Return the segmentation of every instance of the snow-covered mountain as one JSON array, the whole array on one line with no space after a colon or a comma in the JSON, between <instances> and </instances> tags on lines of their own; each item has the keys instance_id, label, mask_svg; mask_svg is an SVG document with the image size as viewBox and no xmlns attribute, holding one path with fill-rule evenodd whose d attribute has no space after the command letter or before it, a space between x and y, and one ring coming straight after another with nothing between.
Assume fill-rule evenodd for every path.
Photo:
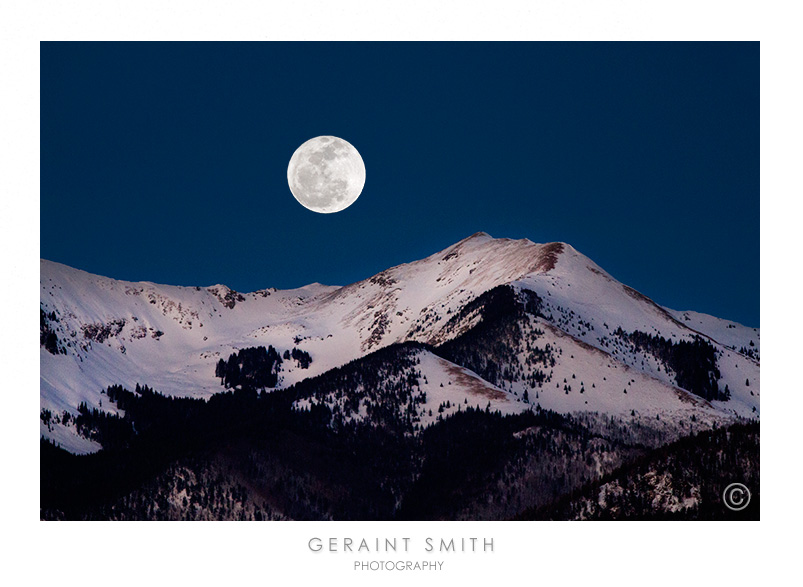
<instances>
[{"instance_id":1,"label":"snow-covered mountain","mask_svg":"<svg viewBox=\"0 0 803 587\"><path fill-rule=\"evenodd\" d=\"M120 281L94 275L53 262L41 260L41 383L42 435L77 453L97 451L100 445L79 435L65 413L74 415L81 403L114 413L118 408L101 391L117 383L132 390L138 382L173 396L208 397L224 389L216 372L220 362L244 349L272 346L284 360L276 364L276 388L284 388L361 358L390 345L412 341L425 344L416 350L415 375L427 401L418 406L421 427L463 405L490 405L506 414L539 407L559 412L651 423L676 429L705 426L717 421L759 417L760 377L760 331L696 312L668 310L620 282L566 243L535 244L527 240L496 239L480 232L428 258L388 269L368 279L343 287L313 284L294 290L267 289L243 294L224 286L184 287ZM481 357L471 353L477 344L489 349ZM353 418L367 418L365 407L354 410Z\"/></svg>"}]
</instances>

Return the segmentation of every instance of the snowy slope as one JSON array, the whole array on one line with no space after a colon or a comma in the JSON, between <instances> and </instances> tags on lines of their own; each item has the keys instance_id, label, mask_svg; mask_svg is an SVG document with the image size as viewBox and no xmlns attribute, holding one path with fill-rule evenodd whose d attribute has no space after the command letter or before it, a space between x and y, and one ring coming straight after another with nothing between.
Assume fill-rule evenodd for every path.
<instances>
[{"instance_id":1,"label":"snowy slope","mask_svg":"<svg viewBox=\"0 0 803 587\"><path fill-rule=\"evenodd\" d=\"M716 340L723 345L727 347L757 359L760 359L760 332L758 328L746 327L740 324L705 314L691 311L678 311L667 309L670 314L686 326Z\"/></svg>"},{"instance_id":2,"label":"snowy slope","mask_svg":"<svg viewBox=\"0 0 803 587\"><path fill-rule=\"evenodd\" d=\"M41 303L46 331L52 331L57 340L56 354L41 348L41 407L57 414L74 413L81 402L108 410L115 408L102 403L101 389L116 383L130 388L141 382L170 395L206 397L223 389L215 375L215 363L242 348L271 345L281 353L296 348L310 353L313 362L305 370L292 360L282 362L279 387L317 375L393 343L413 340L437 346L476 325L476 316L456 323L451 319L472 300L501 284L535 292L544 300L547 318L539 318L546 338L562 351L550 386L572 375L595 387L583 395L544 388L538 399L541 406L563 412L584 411L623 414L633 411L686 413L690 408L725 416L757 417L759 392L758 331L700 314L667 310L622 284L570 246L562 243L536 244L526 240L495 239L480 232L425 259L394 267L363 281L342 287L315 284L292 290L267 289L242 295L224 286L186 287L118 281L41 260ZM731 401L709 403L677 388L674 379L657 361L638 353L613 334L618 329L656 334L672 340L688 340L704 335L717 350L723 386L728 383ZM98 449L61 426L42 425L42 433L77 453ZM523 384L511 384L506 401L522 410L536 404L522 402ZM424 358L435 382L450 368L433 355ZM754 339L755 356L748 356L739 350ZM637 390L623 394L625 379L630 379ZM439 385L431 397L439 397Z\"/></svg>"},{"instance_id":3,"label":"snowy slope","mask_svg":"<svg viewBox=\"0 0 803 587\"><path fill-rule=\"evenodd\" d=\"M394 381L383 381L391 387L400 382L415 381L412 392L415 397L421 394L427 399L423 402L400 405L399 409L403 411L405 416L409 415L421 426L430 425L440 417L445 418L461 409L468 407L476 409L487 409L505 414L519 413L530 407L513 394L485 381L475 373L440 357L427 350L416 350L410 357L416 362L415 366L401 371L386 378ZM315 403L324 404L332 408L337 404L341 413L345 411L345 397L338 397L343 390L338 389L317 398L305 398L296 402L297 407L306 408ZM367 400L362 389L356 388L349 391L361 397L359 409L353 414L349 413L347 420L366 420L373 406L368 406L376 400Z\"/></svg>"}]
</instances>

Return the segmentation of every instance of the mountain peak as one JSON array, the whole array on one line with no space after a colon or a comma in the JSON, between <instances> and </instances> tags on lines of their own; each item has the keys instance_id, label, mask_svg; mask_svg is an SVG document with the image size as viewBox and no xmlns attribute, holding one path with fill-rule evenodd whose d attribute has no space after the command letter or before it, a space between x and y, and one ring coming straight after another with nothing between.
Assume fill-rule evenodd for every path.
<instances>
[{"instance_id":1,"label":"mountain peak","mask_svg":"<svg viewBox=\"0 0 803 587\"><path fill-rule=\"evenodd\" d=\"M487 242L498 240L493 237L487 233L482 231L479 231L453 244L450 248L454 248L458 247L467 243L472 243L481 244Z\"/></svg>"}]
</instances>

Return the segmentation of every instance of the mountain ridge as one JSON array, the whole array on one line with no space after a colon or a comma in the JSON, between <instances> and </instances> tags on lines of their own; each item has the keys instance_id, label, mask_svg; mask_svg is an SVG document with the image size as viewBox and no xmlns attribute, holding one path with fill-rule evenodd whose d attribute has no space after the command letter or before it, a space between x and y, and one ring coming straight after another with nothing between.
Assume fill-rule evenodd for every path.
<instances>
[{"instance_id":1,"label":"mountain ridge","mask_svg":"<svg viewBox=\"0 0 803 587\"><path fill-rule=\"evenodd\" d=\"M496 239L481 231L423 259L394 266L366 279L342 287L311 284L290 290L264 289L242 294L219 283L205 288L119 281L44 260L40 261L41 408L57 414L74 413L81 401L94 406L103 401L99 391L109 385L145 383L170 395L206 397L223 390L214 374L214 364L240 349L271 345L281 353L308 353L312 361L305 367L291 360L283 361L277 387L281 388L325 372L378 349L409 340L437 346L475 330L482 320L481 311L465 312L471 303L496 287L510 287L516 296L535 295L542 303L541 315L517 319L531 349L551 345L570 356L559 355L550 372L537 376L522 354L498 359L518 375L504 381L503 391L523 410L537 404L523 395L539 394L540 404L563 413L600 411L618 415L650 406L660 416L662 398L678 390L696 402L694 393L679 388L668 364L682 365L676 355L697 338L709 339L718 373L716 387L728 390L729 399L701 406L707 420L758 417L760 331L690 311L670 311L618 281L567 243L536 244L526 239ZM42 434L77 452L90 452L99 448L66 430L41 425ZM634 370L618 392L624 396L637 378L640 392L631 391L627 402L617 398L612 384L600 369ZM569 379L579 371L582 381L594 381L595 395L584 389L582 403ZM592 359L585 344L612 360L608 367ZM537 377L548 378L564 397L555 397ZM675 404L667 400L667 415L677 412ZM556 379L566 379L566 391Z\"/></svg>"}]
</instances>

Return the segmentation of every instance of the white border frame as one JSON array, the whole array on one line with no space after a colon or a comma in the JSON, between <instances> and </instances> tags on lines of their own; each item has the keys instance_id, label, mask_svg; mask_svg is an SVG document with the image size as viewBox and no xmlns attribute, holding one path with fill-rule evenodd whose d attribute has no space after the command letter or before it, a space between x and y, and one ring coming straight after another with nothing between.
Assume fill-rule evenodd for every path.
<instances>
[{"instance_id":1,"label":"white border frame","mask_svg":"<svg viewBox=\"0 0 803 587\"><path fill-rule=\"evenodd\" d=\"M412 581L481 584L514 578L545 584L697 584L714 580L723 585L780 584L799 574L794 566L800 480L795 437L802 390L790 367L799 362L796 340L799 336L797 222L800 217L799 182L793 172L801 162L798 22L786 2L638 1L497 2L413 1L403 3L307 0L281 3L250 1L5 1L0 8L2 76L2 221L2 358L12 375L5 386L3 444L6 461L1 501L8 514L2 528L11 545L5 576L25 583L96 584L105 579L118 585L183 584L318 582L341 584ZM38 347L34 324L38 288L39 210L39 49L39 40L168 40L760 40L762 92L761 268L762 286L762 447L762 522L745 523L368 523L210 523L176 524L43 523L38 521L38 426L29 426L38 412ZM431 573L353 572L347 554L311 554L305 545L311 536L394 536L423 540L423 536L493 536L496 542L493 555L449 555L444 571Z\"/></svg>"}]
</instances>

